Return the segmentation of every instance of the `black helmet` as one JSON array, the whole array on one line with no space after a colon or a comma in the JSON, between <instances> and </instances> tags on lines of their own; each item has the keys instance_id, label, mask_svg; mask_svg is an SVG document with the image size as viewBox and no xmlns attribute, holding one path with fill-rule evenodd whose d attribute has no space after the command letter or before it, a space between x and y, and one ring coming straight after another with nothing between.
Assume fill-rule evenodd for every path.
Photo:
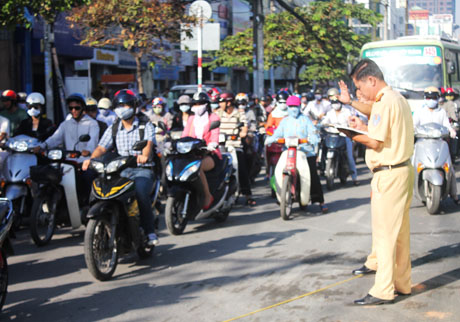
<instances>
[{"instance_id":1,"label":"black helmet","mask_svg":"<svg viewBox=\"0 0 460 322\"><path fill-rule=\"evenodd\" d=\"M286 91L281 91L277 94L276 99L276 101L279 102L286 102L287 98L290 96L288 92Z\"/></svg>"},{"instance_id":2,"label":"black helmet","mask_svg":"<svg viewBox=\"0 0 460 322\"><path fill-rule=\"evenodd\" d=\"M133 108L137 107L138 99L135 93L131 90L127 89L123 89L116 92L112 102L113 109L119 106L120 105L128 105Z\"/></svg>"},{"instance_id":3,"label":"black helmet","mask_svg":"<svg viewBox=\"0 0 460 322\"><path fill-rule=\"evenodd\" d=\"M197 104L208 104L210 103L210 99L209 95L205 92L197 92L193 95L192 100L192 105Z\"/></svg>"},{"instance_id":4,"label":"black helmet","mask_svg":"<svg viewBox=\"0 0 460 322\"><path fill-rule=\"evenodd\" d=\"M71 93L66 99L66 103L68 104L72 101L79 102L83 108L86 108L86 102L85 98L82 94L78 93Z\"/></svg>"},{"instance_id":5,"label":"black helmet","mask_svg":"<svg viewBox=\"0 0 460 322\"><path fill-rule=\"evenodd\" d=\"M308 92L306 98L307 96L307 101L311 101L315 100L315 96L313 92Z\"/></svg>"},{"instance_id":6,"label":"black helmet","mask_svg":"<svg viewBox=\"0 0 460 322\"><path fill-rule=\"evenodd\" d=\"M272 101L272 97L269 95L264 95L263 97L262 95L261 101L271 102Z\"/></svg>"}]
</instances>

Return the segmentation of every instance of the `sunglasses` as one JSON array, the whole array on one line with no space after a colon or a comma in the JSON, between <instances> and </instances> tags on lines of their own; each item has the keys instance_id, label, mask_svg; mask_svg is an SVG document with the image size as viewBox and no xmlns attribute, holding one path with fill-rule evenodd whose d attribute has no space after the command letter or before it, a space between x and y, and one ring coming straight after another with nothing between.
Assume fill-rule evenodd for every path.
<instances>
[{"instance_id":1,"label":"sunglasses","mask_svg":"<svg viewBox=\"0 0 460 322\"><path fill-rule=\"evenodd\" d=\"M74 110L78 111L82 109L82 107L78 105L74 105L70 106L69 104L69 110L72 111L70 110Z\"/></svg>"}]
</instances>

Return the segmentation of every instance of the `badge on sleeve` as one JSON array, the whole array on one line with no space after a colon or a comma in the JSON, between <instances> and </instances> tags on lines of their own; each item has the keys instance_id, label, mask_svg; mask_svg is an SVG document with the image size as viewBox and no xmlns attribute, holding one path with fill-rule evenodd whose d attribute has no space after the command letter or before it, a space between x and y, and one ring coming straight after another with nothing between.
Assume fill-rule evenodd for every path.
<instances>
[{"instance_id":1,"label":"badge on sleeve","mask_svg":"<svg viewBox=\"0 0 460 322\"><path fill-rule=\"evenodd\" d=\"M373 124L375 128L379 123L381 119L381 118L380 114L375 114L373 118Z\"/></svg>"}]
</instances>

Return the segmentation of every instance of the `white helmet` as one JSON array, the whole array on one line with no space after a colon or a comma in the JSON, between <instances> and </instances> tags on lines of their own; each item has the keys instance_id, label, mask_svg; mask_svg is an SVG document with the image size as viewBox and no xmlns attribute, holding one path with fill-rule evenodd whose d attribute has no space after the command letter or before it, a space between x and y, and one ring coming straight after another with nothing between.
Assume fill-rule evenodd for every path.
<instances>
[{"instance_id":1,"label":"white helmet","mask_svg":"<svg viewBox=\"0 0 460 322\"><path fill-rule=\"evenodd\" d=\"M112 103L110 99L104 97L99 100L97 107L103 109L110 109L112 105Z\"/></svg>"},{"instance_id":2,"label":"white helmet","mask_svg":"<svg viewBox=\"0 0 460 322\"><path fill-rule=\"evenodd\" d=\"M30 105L39 104L43 105L45 104L45 100L44 96L40 93L36 92L33 92L28 95L26 99L26 103Z\"/></svg>"}]
</instances>

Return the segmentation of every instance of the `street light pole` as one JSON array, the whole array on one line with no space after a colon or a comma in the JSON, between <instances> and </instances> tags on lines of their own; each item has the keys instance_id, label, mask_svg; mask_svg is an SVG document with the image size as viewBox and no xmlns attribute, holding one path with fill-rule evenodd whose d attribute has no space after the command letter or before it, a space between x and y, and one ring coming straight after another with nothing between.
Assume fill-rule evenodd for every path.
<instances>
[{"instance_id":1,"label":"street light pole","mask_svg":"<svg viewBox=\"0 0 460 322\"><path fill-rule=\"evenodd\" d=\"M203 11L201 7L199 9L199 17L198 15L199 24L197 32L198 37L197 46L197 61L198 59L197 66L197 74L198 92L202 92L202 38L203 18Z\"/></svg>"},{"instance_id":2,"label":"street light pole","mask_svg":"<svg viewBox=\"0 0 460 322\"><path fill-rule=\"evenodd\" d=\"M253 58L254 79L253 82L253 91L259 98L264 95L264 53L263 30L264 20L262 0L253 0Z\"/></svg>"}]
</instances>

